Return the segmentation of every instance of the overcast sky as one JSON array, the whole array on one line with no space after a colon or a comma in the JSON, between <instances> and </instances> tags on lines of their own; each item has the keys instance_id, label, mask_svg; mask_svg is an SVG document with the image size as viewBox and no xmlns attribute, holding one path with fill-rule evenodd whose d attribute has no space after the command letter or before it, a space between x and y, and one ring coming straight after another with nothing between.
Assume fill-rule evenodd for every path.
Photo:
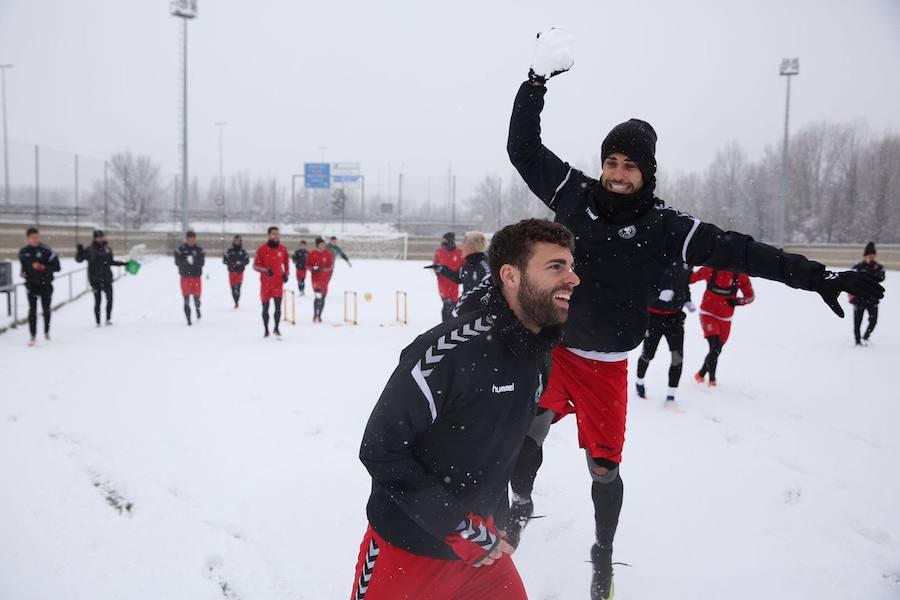
<instances>
[{"instance_id":1,"label":"overcast sky","mask_svg":"<svg viewBox=\"0 0 900 600\"><path fill-rule=\"evenodd\" d=\"M215 121L225 121L225 169L285 176L320 158L322 145L328 161L360 161L372 183L402 169L411 178L445 174L449 163L468 182L488 172L507 175L506 132L513 96L528 70L536 31L553 26L565 27L577 38L575 69L551 81L544 121L545 142L567 161L589 161L612 125L633 116L650 121L659 133L658 161L666 171L704 170L720 146L737 139L753 158L782 136L785 80L777 74L782 57L800 57L801 74L793 81L792 131L814 120L864 120L873 132L900 131L900 0L611 1L500 1L324 0L319 2L200 0L199 17L189 24L190 154L192 173L214 176L219 161ZM16 64L7 74L9 137L100 157L124 148L154 156L169 174L178 170L179 20L170 16L166 0L0 0L0 63Z\"/></svg>"}]
</instances>

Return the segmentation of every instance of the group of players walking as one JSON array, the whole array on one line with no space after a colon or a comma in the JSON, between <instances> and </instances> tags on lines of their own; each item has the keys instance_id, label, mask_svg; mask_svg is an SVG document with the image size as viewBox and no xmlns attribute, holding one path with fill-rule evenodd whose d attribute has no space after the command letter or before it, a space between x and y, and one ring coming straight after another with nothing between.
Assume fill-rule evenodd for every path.
<instances>
[{"instance_id":1,"label":"group of players walking","mask_svg":"<svg viewBox=\"0 0 900 600\"><path fill-rule=\"evenodd\" d=\"M267 229L267 241L256 249L252 267L260 276L260 292L264 337L281 337L280 326L284 288L290 278L290 261L294 263L299 295L305 295L305 279L309 270L314 295L313 310L313 322L321 323L330 280L333 274L335 257L340 256L349 266L353 266L347 255L337 243L337 238L332 236L327 244L322 237L315 238L315 250L307 251L307 241L301 240L293 255L289 256L287 248L281 244L279 227L273 226ZM202 290L202 274L205 261L205 250L196 243L196 233L188 231L184 241L175 251L175 262L179 270L185 315L188 325L192 324L190 298L193 297L196 318L200 319L200 298ZM243 248L243 241L241 235L234 235L231 246L223 253L223 261L229 273L229 284L235 310L239 308L244 272L251 261L249 253ZM271 315L273 326L270 333L270 310L275 305Z\"/></svg>"}]
</instances>

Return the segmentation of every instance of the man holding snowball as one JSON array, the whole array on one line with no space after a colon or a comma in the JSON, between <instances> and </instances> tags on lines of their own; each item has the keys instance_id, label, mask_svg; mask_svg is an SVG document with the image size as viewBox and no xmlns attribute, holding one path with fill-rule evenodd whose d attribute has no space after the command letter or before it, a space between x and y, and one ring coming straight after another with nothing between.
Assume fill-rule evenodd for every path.
<instances>
[{"instance_id":1,"label":"man holding snowball","mask_svg":"<svg viewBox=\"0 0 900 600\"><path fill-rule=\"evenodd\" d=\"M750 236L723 230L668 207L654 195L657 133L648 122L634 118L613 127L601 145L602 172L599 181L569 166L541 143L541 116L548 79L573 67L572 40L561 30L553 29L539 36L529 79L520 86L513 109L508 140L509 157L531 190L556 214L556 221L570 228L576 239L575 261L582 284L574 290L562 343L553 352L553 370L535 422L521 450L512 482L513 496L508 533L513 546L518 543L520 531L534 513L531 492L542 457L541 445L552 423L573 412L577 416L579 444L585 451L592 484L596 539L590 553L593 571L590 593L593 600L607 600L613 597L612 549L623 497L623 486L619 471L624 441L627 400L627 354L641 343L646 328L648 300L659 295L657 284L667 266L683 263L732 270L785 283L791 287L818 292L837 316L844 317L837 296L842 292L873 298L882 298L883 288L868 274L849 271L832 274L823 265L753 240Z\"/></svg>"}]
</instances>

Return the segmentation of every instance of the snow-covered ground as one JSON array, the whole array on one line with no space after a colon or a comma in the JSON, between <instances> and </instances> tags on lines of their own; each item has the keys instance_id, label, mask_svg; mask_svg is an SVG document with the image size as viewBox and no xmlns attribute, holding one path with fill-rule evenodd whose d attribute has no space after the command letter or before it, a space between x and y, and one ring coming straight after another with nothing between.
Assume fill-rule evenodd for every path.
<instances>
[{"instance_id":1,"label":"snow-covered ground","mask_svg":"<svg viewBox=\"0 0 900 600\"><path fill-rule=\"evenodd\" d=\"M434 277L415 262L365 261L338 265L322 326L311 324L311 299L298 299L298 325L286 327L283 342L261 339L257 276L248 272L241 310L232 309L224 269L210 256L202 322L185 326L174 264L169 257L147 262L139 275L117 283L114 327L95 329L89 296L60 310L54 317L53 340L27 349L24 327L0 336L0 599L342 599L349 596L370 480L356 458L362 428L403 346L440 317ZM632 398L623 472L626 490L615 558L632 566L617 568L618 599L900 598L900 397L890 376L900 363L900 299L889 291L871 347L853 348L850 322L836 319L816 296L755 279L758 301L739 311L719 369L720 387L713 393L690 380L706 349L695 314L687 318L686 370L680 396L683 414L662 410L668 354L663 345L647 376L651 400ZM536 490L537 512L548 516L531 524L515 557L532 599L563 600L586 597L593 524L587 473L571 417L552 429ZM344 289L359 291L360 326L340 326ZM394 291L407 290L411 324L394 327Z\"/></svg>"}]
</instances>

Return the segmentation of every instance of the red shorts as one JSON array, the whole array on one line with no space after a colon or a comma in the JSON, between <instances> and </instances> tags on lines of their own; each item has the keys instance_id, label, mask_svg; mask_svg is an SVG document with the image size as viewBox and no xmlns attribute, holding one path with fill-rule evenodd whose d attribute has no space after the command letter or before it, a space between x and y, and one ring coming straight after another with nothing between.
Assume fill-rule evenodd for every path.
<instances>
[{"instance_id":1,"label":"red shorts","mask_svg":"<svg viewBox=\"0 0 900 600\"><path fill-rule=\"evenodd\" d=\"M331 276L331 272L323 273L313 271L311 275L311 280L314 292L321 293L323 296L328 294L328 288Z\"/></svg>"},{"instance_id":2,"label":"red shorts","mask_svg":"<svg viewBox=\"0 0 900 600\"><path fill-rule=\"evenodd\" d=\"M304 281L306 277L307 271L305 270L297 270L296 273L296 277L298 282L300 281Z\"/></svg>"},{"instance_id":3,"label":"red shorts","mask_svg":"<svg viewBox=\"0 0 900 600\"><path fill-rule=\"evenodd\" d=\"M625 438L627 403L627 359L616 362L604 362L581 357L559 345L552 353L552 369L547 388L540 401L540 406L558 414L558 419L573 412L577 419L579 446L587 450L593 458L602 458L616 463L620 463Z\"/></svg>"},{"instance_id":4,"label":"red shorts","mask_svg":"<svg viewBox=\"0 0 900 600\"><path fill-rule=\"evenodd\" d=\"M191 277L181 276L180 281L182 296L194 295L196 299L200 297L202 292L202 277Z\"/></svg>"},{"instance_id":5,"label":"red shorts","mask_svg":"<svg viewBox=\"0 0 900 600\"><path fill-rule=\"evenodd\" d=\"M243 272L229 272L229 285L233 287L233 286L237 285L242 284L243 280Z\"/></svg>"},{"instance_id":6,"label":"red shorts","mask_svg":"<svg viewBox=\"0 0 900 600\"><path fill-rule=\"evenodd\" d=\"M700 315L700 321L704 337L707 338L714 336L719 336L721 342L724 346L729 337L731 328L731 322L720 319L707 315Z\"/></svg>"},{"instance_id":7,"label":"red shorts","mask_svg":"<svg viewBox=\"0 0 900 600\"><path fill-rule=\"evenodd\" d=\"M449 299L454 305L459 299L460 294L459 289L459 284L449 279L438 276L438 289L441 300Z\"/></svg>"},{"instance_id":8,"label":"red shorts","mask_svg":"<svg viewBox=\"0 0 900 600\"><path fill-rule=\"evenodd\" d=\"M283 286L282 279L278 277L261 276L260 290L261 300L264 303L268 302L273 298L282 298L284 289Z\"/></svg>"},{"instance_id":9,"label":"red shorts","mask_svg":"<svg viewBox=\"0 0 900 600\"><path fill-rule=\"evenodd\" d=\"M457 560L442 560L412 554L387 543L369 526L361 545L350 600L526 600L527 596L522 581L510 556L506 554L492 565L475 568Z\"/></svg>"}]
</instances>

